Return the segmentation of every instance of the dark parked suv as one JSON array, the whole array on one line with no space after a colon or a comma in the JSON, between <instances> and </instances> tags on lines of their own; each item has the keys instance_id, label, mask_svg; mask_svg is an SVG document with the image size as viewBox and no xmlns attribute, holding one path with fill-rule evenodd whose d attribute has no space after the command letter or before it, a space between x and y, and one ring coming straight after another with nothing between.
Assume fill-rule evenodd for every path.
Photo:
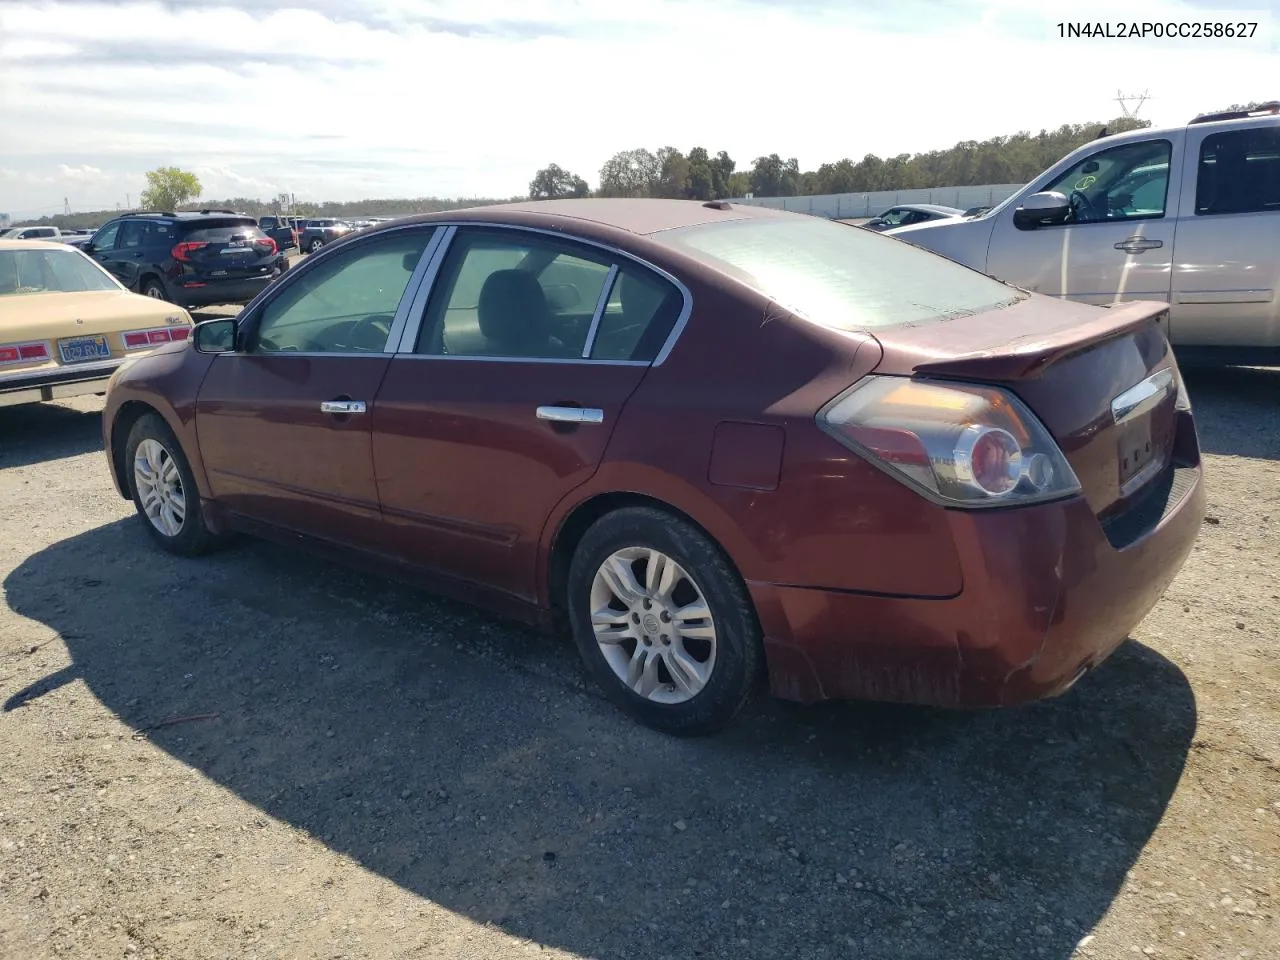
<instances>
[{"instance_id":1,"label":"dark parked suv","mask_svg":"<svg viewBox=\"0 0 1280 960\"><path fill-rule=\"evenodd\" d=\"M106 223L81 249L100 263L133 291L188 307L247 303L273 279L288 270L287 257L252 217L225 210L204 210L197 212L154 212L127 214Z\"/></svg>"}]
</instances>

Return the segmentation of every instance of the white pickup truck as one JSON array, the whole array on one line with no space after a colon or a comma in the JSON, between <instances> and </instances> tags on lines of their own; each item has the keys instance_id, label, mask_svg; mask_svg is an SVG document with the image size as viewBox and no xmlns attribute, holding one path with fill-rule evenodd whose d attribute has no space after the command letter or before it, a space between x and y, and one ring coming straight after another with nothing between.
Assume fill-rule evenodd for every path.
<instances>
[{"instance_id":1,"label":"white pickup truck","mask_svg":"<svg viewBox=\"0 0 1280 960\"><path fill-rule=\"evenodd\" d=\"M89 231L71 233L65 232L54 226L27 226L25 227L14 227L0 232L0 239L17 240L42 240L78 246L88 240L93 232Z\"/></svg>"},{"instance_id":2,"label":"white pickup truck","mask_svg":"<svg viewBox=\"0 0 1280 960\"><path fill-rule=\"evenodd\" d=\"M1134 299L1167 301L1170 305L1166 331L1182 363L1280 364L1280 104L1279 100L1247 111L1202 115L1184 127L1137 130L1100 138L1074 151L1008 199L980 216L896 228L883 234L919 245L1000 279L1040 293L1104 305Z\"/></svg>"}]
</instances>

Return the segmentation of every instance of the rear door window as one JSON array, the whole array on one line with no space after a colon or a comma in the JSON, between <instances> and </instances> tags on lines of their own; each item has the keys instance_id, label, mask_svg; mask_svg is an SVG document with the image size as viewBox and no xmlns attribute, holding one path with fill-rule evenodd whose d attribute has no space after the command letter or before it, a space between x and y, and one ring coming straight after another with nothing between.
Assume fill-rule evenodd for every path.
<instances>
[{"instance_id":1,"label":"rear door window","mask_svg":"<svg viewBox=\"0 0 1280 960\"><path fill-rule=\"evenodd\" d=\"M1198 169L1195 213L1199 215L1232 214L1280 211L1280 128L1273 126L1225 132L1206 136L1201 146Z\"/></svg>"},{"instance_id":2,"label":"rear door window","mask_svg":"<svg viewBox=\"0 0 1280 960\"><path fill-rule=\"evenodd\" d=\"M144 221L130 220L124 222L121 227L117 247L126 250L135 250L142 246L147 225Z\"/></svg>"}]
</instances>

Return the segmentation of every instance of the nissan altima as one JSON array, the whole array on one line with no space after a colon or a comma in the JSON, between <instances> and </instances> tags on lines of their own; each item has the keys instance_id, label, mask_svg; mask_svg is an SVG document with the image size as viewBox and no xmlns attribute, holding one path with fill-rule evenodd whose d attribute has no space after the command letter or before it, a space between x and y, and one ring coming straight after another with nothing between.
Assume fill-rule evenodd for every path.
<instances>
[{"instance_id":1,"label":"nissan altima","mask_svg":"<svg viewBox=\"0 0 1280 960\"><path fill-rule=\"evenodd\" d=\"M1165 334L1167 305L1145 301L1104 308L1032 295L899 240L800 214L717 201L579 199L509 204L398 219L330 243L266 290L238 316L198 323L189 342L163 346L113 377L102 422L113 480L158 546L184 556L205 552L237 531L312 544L359 564L420 579L437 591L574 636L589 675L638 721L675 734L721 729L763 681L783 699L863 698L958 707L1008 706L1059 694L1101 663L1153 607L1190 552L1205 510L1200 454L1191 408Z\"/></svg>"}]
</instances>

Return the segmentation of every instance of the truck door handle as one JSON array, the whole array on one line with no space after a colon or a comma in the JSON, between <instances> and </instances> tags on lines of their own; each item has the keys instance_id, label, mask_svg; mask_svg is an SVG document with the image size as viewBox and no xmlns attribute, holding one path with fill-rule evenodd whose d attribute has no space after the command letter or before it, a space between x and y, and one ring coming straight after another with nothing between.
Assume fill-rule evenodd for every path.
<instances>
[{"instance_id":1,"label":"truck door handle","mask_svg":"<svg viewBox=\"0 0 1280 960\"><path fill-rule=\"evenodd\" d=\"M333 414L362 414L366 412L366 405L364 401L348 400L331 400L321 402L320 406L321 412Z\"/></svg>"},{"instance_id":2,"label":"truck door handle","mask_svg":"<svg viewBox=\"0 0 1280 960\"><path fill-rule=\"evenodd\" d=\"M597 408L588 408L568 406L545 405L537 407L536 414L538 419L564 423L571 423L575 424L586 423L598 424L604 421L604 411Z\"/></svg>"},{"instance_id":3,"label":"truck door handle","mask_svg":"<svg viewBox=\"0 0 1280 960\"><path fill-rule=\"evenodd\" d=\"M1159 240L1146 239L1140 236L1134 236L1114 245L1115 249L1121 250L1131 254L1135 254L1143 252L1147 250L1159 248L1163 247L1163 242Z\"/></svg>"}]
</instances>

